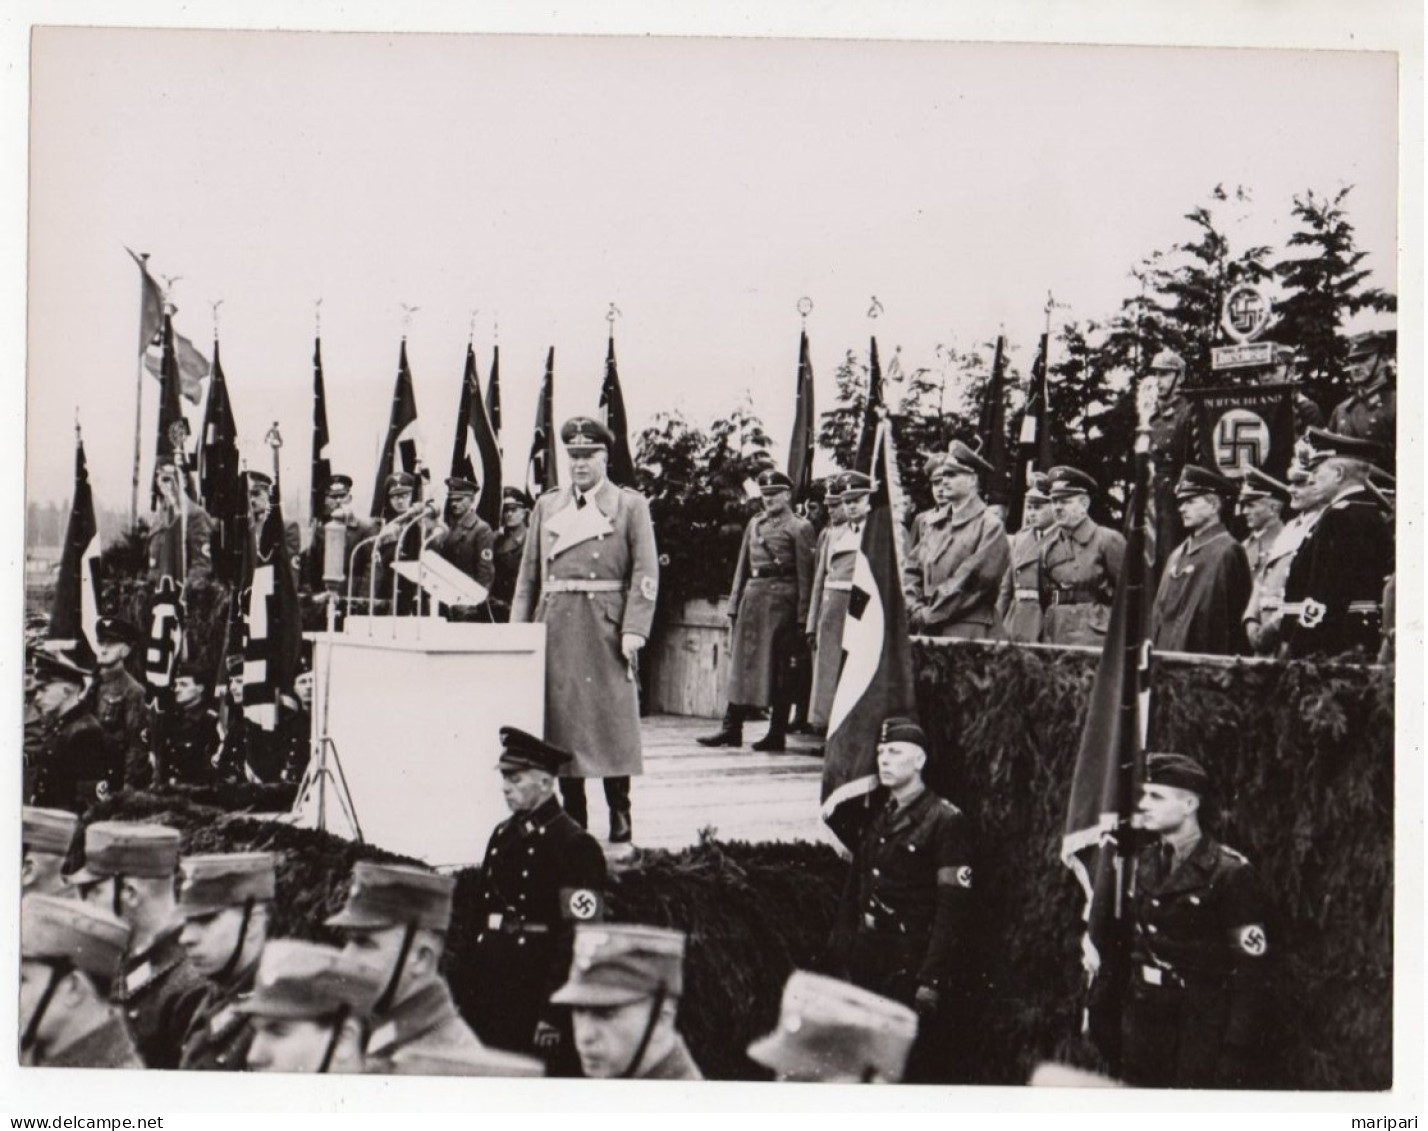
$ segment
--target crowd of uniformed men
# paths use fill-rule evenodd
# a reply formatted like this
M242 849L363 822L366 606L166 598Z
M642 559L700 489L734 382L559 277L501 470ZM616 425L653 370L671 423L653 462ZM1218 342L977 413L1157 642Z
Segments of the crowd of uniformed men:
M306 765L311 675L298 682L291 735L246 744L237 710L223 723L206 702L204 673L181 668L175 689L182 721L149 749L142 687L124 670L137 630L114 617L99 622L98 678L60 657L40 654L34 673L23 846L21 1038L29 1063L129 1067L700 1078L676 1026L687 937L674 930L604 922L605 853L587 830L584 778L602 778L615 845L632 839L628 779L641 771L636 666L653 620L659 568L647 501L605 477L612 436L597 420L577 416L563 427L573 483L532 501L509 491L499 538L472 511L476 484L453 478L446 522L433 509L406 523L415 483L400 473L387 482L392 515L372 522L352 514L349 477L333 476L306 562L310 578L322 579L323 524L346 526L346 550L371 537L390 563L411 525L493 594L486 608L455 613L544 622L548 629L546 741L504 727L499 768L511 817L494 830L479 877L476 1002L463 1019L440 973L455 880L418 867L358 863L343 910L326 921L345 946L269 938L279 861L266 852L181 857L179 832L157 825L99 822L85 828L83 868L62 874L82 809L109 789L237 776L291 781ZM1184 532L1162 567L1150 630L1156 650L1293 656L1377 656L1392 568L1392 447L1376 376L1335 412L1328 431L1307 420L1286 483L1254 470L1238 483L1210 468L1172 460L1189 426L1177 389L1184 363L1164 353L1152 365L1162 396L1151 424L1158 493L1166 492ZM914 719L888 718L877 745L878 803L859 833L825 966L841 978L796 971L786 986L778 1027L748 1052L783 1079L945 1079L954 1003L967 972L958 951L972 892L971 850L962 813L922 785L928 742ZM1269 944L1262 892L1248 862L1201 827L1214 793L1204 768L1180 754L1150 755L1139 821L1156 842L1138 855L1134 876L1131 998L1122 1016L1125 1081L1169 1087L1252 1084ZM904 581L911 631L934 636L1095 645L1104 637L1126 541L1088 516L1099 484L1081 469L1057 466L1030 486L1023 529L1011 538L979 487L991 468L976 451L958 442L929 461L936 506L909 524ZM734 645L724 725L705 745L741 745L743 721L767 710L771 729L755 748L781 751L789 725L826 728L872 480L856 471L832 476L810 519L793 512L790 480L771 466L757 476L763 511L746 528L729 603ZM166 506L149 542L156 577L177 554L201 571L208 558L201 512L160 472ZM262 524L271 484L250 476L255 524ZM1225 527L1237 504L1250 532L1237 542Z

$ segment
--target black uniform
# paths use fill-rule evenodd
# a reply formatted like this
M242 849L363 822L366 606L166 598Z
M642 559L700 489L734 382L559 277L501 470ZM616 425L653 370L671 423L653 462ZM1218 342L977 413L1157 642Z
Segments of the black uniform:
M121 1005L141 1056L148 1068L179 1068L183 1041L206 995L207 984L192 966L179 940L181 925L176 924L160 934L146 951L126 956L114 988L114 1000Z
M96 690L96 716L109 742L122 756L122 784L125 789L136 790L147 788L152 783L153 769L149 750L148 710L144 686L121 667L112 674L102 674Z
M179 1067L188 1070L240 1071L246 1070L247 1056L254 1035L250 1015L236 1012L233 1008L240 998L253 991L257 970L256 961L225 986L211 983L182 1042Z
M33 804L41 807L56 808L81 813L120 788L123 767L121 757L105 736L86 699L81 699L58 719L44 742L35 776Z
M483 977L472 1020L479 1038L492 1047L529 1054L535 1051L533 1040L537 1024L543 1020L559 1028L566 1054L572 1040L567 1010L549 1005L549 999L569 973L575 923L601 917L606 879L605 859L599 844L551 798L530 813L517 814L498 825L489 841L482 869L475 962Z
M185 785L208 784L216 778L216 770L212 761L219 751L218 720L216 710L202 706L189 710L174 708L155 722L160 735L157 758L159 783L165 785Z
M1308 534L1291 563L1285 585L1284 602L1301 608L1297 615L1287 614L1282 623L1289 657L1333 656L1352 651L1370 659L1376 656L1381 644L1381 601L1386 577L1393 572L1392 530L1367 492L1355 491L1330 504Z
M489 603L496 618L500 621L508 620L528 528L524 524L513 531L502 528L496 532L493 545L494 571Z
M1204 835L1187 858L1172 870L1169 845L1155 844L1138 854L1129 895L1133 929L1129 996L1122 1016L1123 1078L1135 1085L1167 1087L1254 1086L1256 1045L1262 1041L1267 956L1266 901L1255 873L1243 856Z

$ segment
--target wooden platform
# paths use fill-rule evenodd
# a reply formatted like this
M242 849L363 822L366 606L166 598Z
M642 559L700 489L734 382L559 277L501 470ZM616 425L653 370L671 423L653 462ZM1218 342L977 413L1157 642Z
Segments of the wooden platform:
M833 842L818 814L823 761L812 754L822 741L805 736L790 736L786 754L763 754L752 751L747 744L764 736L768 724L759 721L745 725L744 747L708 749L697 744L696 737L718 730L718 722L710 719L661 715L643 719L642 731L645 773L632 781L632 799L635 847L675 849L698 844L703 831L720 840ZM592 833L601 838L608 834L608 817L601 788L592 780L587 789Z

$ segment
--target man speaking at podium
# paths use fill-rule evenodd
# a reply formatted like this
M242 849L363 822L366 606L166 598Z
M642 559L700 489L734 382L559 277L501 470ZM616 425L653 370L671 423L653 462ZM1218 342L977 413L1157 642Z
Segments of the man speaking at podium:
M631 842L630 775L642 772L636 660L650 633L658 585L657 549L647 501L636 491L614 485L605 477L613 435L600 421L582 415L566 422L559 433L569 455L572 487L549 490L537 500L525 544L512 605L511 623L536 622L547 625L546 741L574 753L575 763L559 781L566 811L583 827L589 826L584 778L602 777L610 815L610 843Z

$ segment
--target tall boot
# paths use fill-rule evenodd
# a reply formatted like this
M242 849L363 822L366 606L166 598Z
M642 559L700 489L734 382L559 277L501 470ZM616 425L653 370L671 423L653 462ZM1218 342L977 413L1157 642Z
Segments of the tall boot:
M730 702L727 707L719 732L709 735L696 737L697 744L707 747L739 747L743 744L742 727L744 715L743 708Z
M632 819L629 776L604 777L603 783L610 819L610 844L629 844L632 840Z
M564 811L583 829L588 829L588 810L584 778L562 777L558 780Z
M751 744L753 750L761 752L780 752L785 751L787 726L787 704L775 704L771 717L769 731L763 738Z

